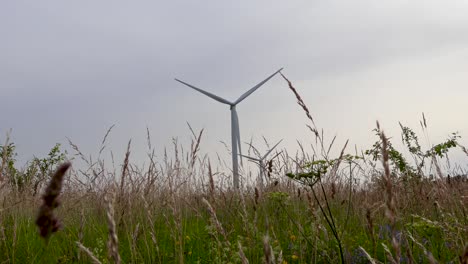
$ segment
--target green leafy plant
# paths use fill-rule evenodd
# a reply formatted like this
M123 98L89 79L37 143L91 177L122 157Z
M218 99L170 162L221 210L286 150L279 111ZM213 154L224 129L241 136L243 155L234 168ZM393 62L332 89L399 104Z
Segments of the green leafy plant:
M414 172L414 168L410 165L404 157L402 153L395 149L388 138L387 147L389 159L397 170L403 174L410 173ZM379 140L374 143L371 149L366 150L364 153L368 156L374 161L378 161L382 159L381 152L382 154L382 143L380 137L381 131L379 128L375 128L374 131Z
M457 132L451 134L451 136L444 142L435 145L425 151L421 147L419 140L415 132L410 128L399 123L401 130L401 138L402 142L410 153L414 158L416 165L412 166L403 155L403 153L394 148L389 138L387 144L389 158L394 168L393 173L404 177L405 178L416 179L420 180L424 174L422 169L425 165L425 161L428 159L432 159L436 157L443 158L447 155L450 150L458 146L458 140L460 137ZM372 161L377 161L381 159L382 143L379 136L381 132L379 128L372 129L380 139L374 143L371 149L366 150L364 153L371 158Z
M344 263L344 256L342 244L339 233L336 223L335 218L330 208L330 204L327 197L323 184L321 180L329 171L333 166L338 166L340 161L344 158L342 155L339 159L327 160L318 160L308 163L303 167L304 171L296 174L292 173L287 173L286 176L304 185L309 187L312 192L313 196L321 211L338 245L340 256L341 262ZM318 197L315 191L314 186L318 183L321 191L324 198L324 204Z
M18 171L15 166L16 158L17 154L15 150L17 146L13 143L8 143L8 144L4 146L0 146L0 160L1 158L0 167L2 169L0 172L0 178L5 178L10 182L14 183L16 182L16 178L18 174Z
M42 184L52 173L58 166L66 160L66 151L62 151L60 148L61 145L57 143L49 152L46 158L35 158L27 164L26 168L23 170L18 169L16 162L16 158L17 154L15 150L17 146L13 143L9 143L7 146L0 146L0 157L2 158L3 170L1 171L1 175L5 175L9 183L17 189L17 190L22 191L32 184L34 186L33 190L35 195L37 193L38 189Z

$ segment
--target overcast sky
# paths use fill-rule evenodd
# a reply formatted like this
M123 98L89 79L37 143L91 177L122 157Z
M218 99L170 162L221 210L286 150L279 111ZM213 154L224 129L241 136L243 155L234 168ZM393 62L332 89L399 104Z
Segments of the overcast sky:
M12 129L12 139L17 145L21 160L28 160L34 155L43 156L57 142L65 144L67 136L86 153L95 155L106 131L112 124L116 125L109 138L110 148L120 155L129 139L133 140L133 157L140 160L146 153L146 126L150 129L154 148L160 151L176 137L188 147L190 136L186 121L196 130L206 129L201 148L203 153L226 152L220 141L230 142L230 119L229 108L174 81L179 78L232 101L282 66L307 104L319 127L324 129L328 140L337 134L339 145L349 138L352 146L365 149L375 141L373 130L377 119L395 141L399 141L399 121L415 129L423 139L419 123L423 111L428 119L430 142L439 143L455 130L460 132L463 144L468 145L467 107L468 103L468 1L398 1L353 0L349 1L101 1L31 1L13 0L0 2L0 141L4 141L7 130ZM306 143L313 140L305 125L307 120L281 76L276 76L238 106L242 140L247 142L252 136L259 149L266 149L261 139L264 135L271 143L284 138L282 146L292 150L297 148L296 139Z

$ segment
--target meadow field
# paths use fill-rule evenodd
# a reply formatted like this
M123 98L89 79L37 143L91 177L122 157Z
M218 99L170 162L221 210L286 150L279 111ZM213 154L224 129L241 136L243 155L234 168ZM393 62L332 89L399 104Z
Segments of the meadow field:
M15 144L7 141L0 149L0 263L321 263L468 263L468 182L463 164L455 171L445 171L443 166L451 150L460 149L468 156L468 151L458 143L459 135L454 133L446 140L426 149L420 146L418 136L412 129L401 125L401 139L410 155L406 156L396 149L389 138L376 125L374 145L359 154L348 146L336 146L333 141L324 143L322 131L316 127L307 107L293 85L285 78L300 107L298 114L305 114L315 152L307 153L302 149L293 154L280 150L273 152L266 164L264 186L256 185L254 180L247 181L249 175L256 177L258 170L242 172L241 189L231 189L231 172L200 153L203 145L203 131L193 132L193 143L183 147L175 142L172 153L157 160L148 135L148 159L144 167L133 164L130 143L126 155L105 161L99 157L93 160L71 141L72 153L65 154L57 144L45 158L36 158L21 168L15 162ZM330 149L338 149L339 156L331 157ZM79 161L84 168L72 166ZM420 126L426 129L424 116ZM103 150L107 133L102 142Z

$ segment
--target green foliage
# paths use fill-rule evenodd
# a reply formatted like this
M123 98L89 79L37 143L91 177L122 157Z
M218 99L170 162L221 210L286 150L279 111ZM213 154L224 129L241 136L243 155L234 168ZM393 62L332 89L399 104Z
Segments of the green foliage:
M271 192L268 194L268 198L272 201L280 204L284 204L289 197L289 194L285 192L281 192L277 191L279 192Z
M17 170L15 165L17 153L15 151L16 147L14 143L9 143L8 145L4 146L0 146L0 166L4 165L3 171L0 171L0 175L6 176L9 181L14 181L15 178L18 173L18 170Z
M407 162L402 153L395 149L391 142L388 138L387 144L389 159L393 165L397 168L399 172L404 174L414 172L414 168ZM382 142L380 136L381 132L379 128L375 128L374 131L379 140L373 144L372 148L365 151L365 155L370 156L374 162L382 159Z
M400 123L401 133L401 140L407 149L415 159L416 163L414 168L405 158L402 153L394 148L389 138L387 141L387 148L389 159L394 167L394 173L406 177L421 179L422 173L421 169L424 167L426 159L435 157L444 158L447 153L453 148L457 147L458 143L457 140L461 137L456 133L452 133L450 137L447 141L437 144L432 147L427 151L423 151L416 134L411 128L404 126ZM379 139L373 144L372 148L365 151L365 155L369 156L374 162L381 159L382 151L382 144L380 136L381 132L378 127L373 130Z
M58 142L48 153L47 157L43 158L39 158L35 157L28 166L25 173L23 175L25 185L26 184L33 184L33 190L35 194L41 186L50 176L60 163L61 164L66 158L66 152L61 151L60 148L61 145Z
M286 176L303 184L309 186L314 186L322 177L328 173L333 166L337 164L340 159L338 158L337 159L325 160L315 160L311 162L306 163L302 168L303 171L298 173L286 173ZM362 159L362 157L347 154L340 158L347 163L351 163L356 161Z
M409 152L415 155L422 156L423 154L421 150L421 147L415 132L408 127L404 126L400 123L399 122L400 128L402 129L401 138L402 136L402 141L406 146L408 148Z
M429 237L441 231L442 229L441 225L437 222L436 221L432 221L428 219L418 215L413 215L413 219L414 218L412 222L406 224L406 227L412 229L417 232L421 235L425 237Z
M445 142L440 143L435 145L427 151L423 152L419 143L415 132L408 127L404 126L400 123L400 126L402 130L402 141L406 146L411 154L412 154L420 160L420 164L418 166L420 169L424 164L424 160L427 158L431 158L435 156L442 158L448 153L451 148L457 147L457 140L461 137L456 133L452 133L449 139Z
M20 170L17 166L15 157L18 155L15 151L16 147L14 143L11 143L6 146L0 146L0 157L6 165L1 175L6 175L9 183L21 192L30 185L34 185L34 192L36 192L41 183L56 169L59 164L66 160L66 152L60 149L61 145L57 143L49 152L46 158L39 158L35 157L32 161L29 162L24 170Z
M461 138L458 134L458 133L454 132L456 133L452 133L451 137L445 142L436 145L426 152L426 156L433 156L435 155L441 157L441 158L448 153L451 148L455 148L458 144L457 139Z
M47 156L47 157L41 159L39 158L34 158L31 165L29 166L34 166L38 168L39 173L43 175L47 175L54 171L58 165L62 163L66 158L66 152L62 152L60 149L61 144L57 143L50 151Z

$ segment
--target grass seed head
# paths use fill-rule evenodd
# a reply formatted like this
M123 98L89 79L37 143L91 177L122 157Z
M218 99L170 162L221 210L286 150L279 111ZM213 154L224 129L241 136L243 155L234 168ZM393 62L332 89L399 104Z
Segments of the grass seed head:
M59 206L59 202L58 197L62 189L63 179L66 172L71 165L71 163L67 162L58 167L56 171L52 176L48 185L42 197L43 201L41 206L36 220L36 224L39 228L40 235L44 238L48 238L51 234L58 231L61 226L60 221L56 217L53 210Z

